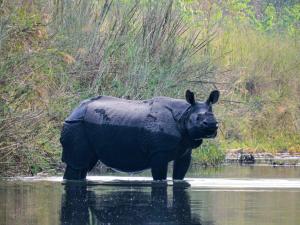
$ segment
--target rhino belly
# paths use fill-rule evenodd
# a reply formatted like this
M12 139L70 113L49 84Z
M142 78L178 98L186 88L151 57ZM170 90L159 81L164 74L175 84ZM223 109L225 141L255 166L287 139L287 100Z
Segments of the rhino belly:
M130 127L110 125L102 125L96 124L86 123L86 131L90 143L97 155L100 161L109 167L113 168L120 171L128 172L132 172L139 171L149 168L149 153L147 149L147 145L143 142L145 133L142 128L134 127Z

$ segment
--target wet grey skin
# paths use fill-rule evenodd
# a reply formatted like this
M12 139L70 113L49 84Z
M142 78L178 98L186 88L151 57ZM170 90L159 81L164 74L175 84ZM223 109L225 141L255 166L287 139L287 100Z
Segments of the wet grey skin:
M100 96L83 101L71 114L65 121L63 127L60 140L63 148L62 160L67 165L63 179L72 180L81 180L86 178L87 172L91 170L99 160L107 166L119 171L128 172L137 172L147 169L151 169L153 180L165 180L167 176L167 169L169 161L174 161L173 172L173 179L179 180L183 179L190 165L192 149L196 148L201 145L204 138L214 138L217 134L218 124L212 111L212 105L218 101L219 97L219 91L215 90L211 92L208 98L205 102L199 102L195 100L194 92L187 90L185 100L166 97L157 97L147 100L142 101L134 100L129 100L106 96Z

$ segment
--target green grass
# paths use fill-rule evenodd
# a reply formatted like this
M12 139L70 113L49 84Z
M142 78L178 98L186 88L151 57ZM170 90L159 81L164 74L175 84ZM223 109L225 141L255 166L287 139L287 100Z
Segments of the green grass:
M216 166L223 162L225 158L225 152L217 142L205 140L203 144L198 148L194 150L193 151L192 158L193 156L193 163L199 164L205 166Z

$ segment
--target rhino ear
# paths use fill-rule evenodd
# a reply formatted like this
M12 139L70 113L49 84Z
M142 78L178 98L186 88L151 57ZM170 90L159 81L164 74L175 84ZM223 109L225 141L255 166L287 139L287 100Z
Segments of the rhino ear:
M206 102L208 103L206 104L214 104L218 101L220 94L221 93L217 90L215 90L211 92L209 97L208 98Z
M195 100L194 93L189 90L186 90L185 97L186 97L186 101L192 105L196 104L195 103Z

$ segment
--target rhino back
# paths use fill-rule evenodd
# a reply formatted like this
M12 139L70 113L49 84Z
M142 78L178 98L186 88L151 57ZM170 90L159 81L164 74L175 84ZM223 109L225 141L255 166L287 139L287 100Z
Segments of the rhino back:
M87 133L93 148L101 161L107 165L122 171L135 171L149 168L149 160L152 154L158 151L170 151L170 160L173 160L172 153L177 147L181 137L178 131L176 123L170 111L157 101L157 99L153 99L142 101L135 101L112 98L100 98L99 100L89 103L85 115L84 120Z
M89 103L92 101L89 99L82 101L79 106L74 109L71 113L65 120L65 122L70 123L83 121L86 113L88 103Z
M105 97L105 96L91 102L85 107L84 116L84 121L87 123L102 126L124 127L129 128L135 128L138 130L146 130L153 133L162 133L178 137L180 136L177 125L171 110L167 104L171 98L163 98L165 101L161 101L162 97L160 97L148 100L140 101L122 99L111 97Z
M129 126L142 127L143 118L146 117L150 110L149 104L145 103L141 101L135 101L122 99L111 97L103 97L89 103L85 112L84 121L93 124L103 125L122 126Z

